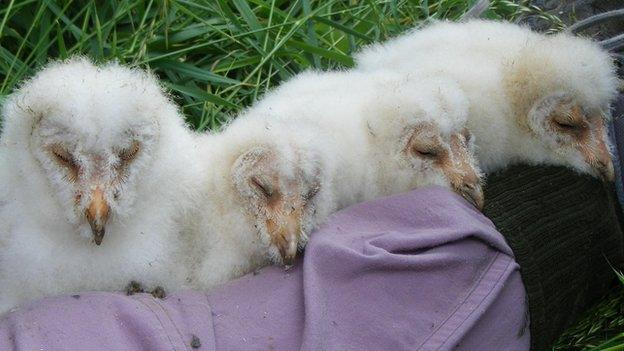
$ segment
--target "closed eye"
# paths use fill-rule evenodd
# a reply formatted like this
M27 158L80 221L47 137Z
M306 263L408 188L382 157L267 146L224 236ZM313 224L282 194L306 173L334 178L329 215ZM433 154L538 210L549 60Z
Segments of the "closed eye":
M585 114L581 108L577 106L566 112L555 113L551 120L555 127L562 131L576 132L582 129L585 125L584 121L586 120Z
M53 154L57 160L62 163L66 165L71 166L75 165L75 163L72 156L68 153L63 151L64 152L60 152L54 149Z
M261 180L256 177L252 177L250 180L251 184L258 190L259 190L261 194L268 198L272 196L272 192L270 188L264 184Z
M565 130L574 130L579 128L579 126L577 125L572 124L564 122L559 121L555 121L555 123L557 126L558 127Z
M133 141L132 145L128 148L121 150L118 154L118 156L122 163L128 163L135 159L138 154L140 150L140 143L137 141Z
M434 159L432 158L437 158L439 154L439 150L435 149L419 149L415 147L412 150L413 154L420 157Z
M55 145L51 147L50 151L56 162L63 167L67 168L70 173L70 180L75 181L78 175L79 171L79 166L73 155L63 147L60 145Z

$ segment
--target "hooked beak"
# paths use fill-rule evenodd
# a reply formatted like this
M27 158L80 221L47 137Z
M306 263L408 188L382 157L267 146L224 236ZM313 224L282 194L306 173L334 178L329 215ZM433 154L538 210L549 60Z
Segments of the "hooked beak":
M481 185L477 183L467 183L455 190L465 199L476 207L477 209L482 210L484 205L484 197Z
M615 179L614 168L611 159L607 159L609 160L599 160L597 163L597 170L600 177L603 181L613 182Z
M590 166L594 168L598 176L604 181L613 182L615 179L615 175L614 168L606 137L604 122L602 118L592 123L593 127L592 138L590 139L589 146L579 145L580 152L584 156L585 160Z
M598 140L597 144L592 148L581 146L579 149L584 158L585 162L592 168L597 176L604 181L613 182L615 178L614 166L610 154L604 141Z
M477 168L472 164L469 150L461 140L459 135L456 133L451 136L451 148L455 161L452 167L446 170L449 179L454 190L465 199L476 207L477 209L482 210L484 205L484 196L480 180L480 176ZM469 133L466 129L465 132Z
M296 208L289 213L281 213L276 216L276 218L267 219L266 222L271 241L278 249L285 265L292 265L296 257L297 253L298 243L301 231L301 209Z
M108 219L110 207L109 206L104 198L104 193L99 185L91 194L91 201L85 213L85 215L90 225L95 243L99 246L101 244L105 233L105 226Z

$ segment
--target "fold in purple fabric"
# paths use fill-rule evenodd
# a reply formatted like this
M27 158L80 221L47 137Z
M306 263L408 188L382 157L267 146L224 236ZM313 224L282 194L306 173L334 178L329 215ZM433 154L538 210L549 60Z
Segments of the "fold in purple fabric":
M0 321L0 350L368 350L529 350L529 340L524 287L510 249L490 221L459 197L441 188L433 187L353 206L332 216L326 225L313 234L303 260L290 270L268 267L207 293L189 291L172 295L161 301L146 295L125 296L112 293L92 293L45 299L12 312Z

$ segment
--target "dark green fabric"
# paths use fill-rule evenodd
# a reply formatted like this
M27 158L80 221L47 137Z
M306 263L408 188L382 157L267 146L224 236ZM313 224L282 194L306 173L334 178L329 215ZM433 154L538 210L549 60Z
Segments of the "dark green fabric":
M547 350L566 327L570 326L585 310L600 299L612 286L615 276L608 262L617 267L622 267L624 263L622 234L613 186L560 167L541 167L515 166L489 176L485 190L486 202L484 212L495 224L510 245L521 268L521 273L528 297L532 346L535 351Z

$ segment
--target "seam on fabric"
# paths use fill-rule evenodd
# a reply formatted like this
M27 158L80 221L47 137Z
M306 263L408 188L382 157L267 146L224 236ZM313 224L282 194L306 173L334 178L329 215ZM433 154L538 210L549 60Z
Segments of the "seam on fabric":
M449 314L440 324L435 330L431 332L429 336L419 345L417 349L421 349L445 324L457 311L460 307L465 302L480 283L483 278L489 270L492 265L500 253L497 252L495 256L492 258L475 283L461 300Z
M504 269L501 266L501 271L495 279L497 285L513 260L510 256L497 251L494 256L490 261L479 277L467 293L449 314L431 334L427 338L424 342L419 345L418 349L423 349L429 343L433 343L435 347L430 349L438 349L444 345L448 340L473 312L477 307L481 305L486 298L491 292L491 290L480 299L461 322L451 330L445 331L446 336L442 335L438 335L444 328L446 325L458 312L466 303L470 298L474 296L476 290L481 286L484 279L492 272L492 268L501 257L508 259ZM434 342L432 340L435 336L444 338L442 340Z
M217 338L215 322L215 317L214 319L215 314L213 312L212 306L210 302L210 299L207 294L204 294L205 299L208 307L209 307L210 319L210 323L212 327L213 343L213 350L217 350Z
M180 330L178 326L173 319L169 313L169 310L162 305L159 300L151 300L149 301L153 303L157 306L163 311L169 321L170 321L178 335L182 344L183 344L185 349L189 350L189 348L187 347L183 333Z
M144 297L138 296L135 300L140 303L144 306L151 312L152 312L157 319L163 329L168 340L170 344L174 351L178 350L178 348L174 342L171 337L172 335L166 330L168 329L163 321L161 317L161 313L157 312L152 306L154 304L163 310L163 307L158 304L151 301L146 301ZM165 314L165 316L170 323L174 325L182 343L184 345L184 349L189 350L184 343L179 331L169 316Z
M475 312L484 302L492 293L495 289L490 289L483 297L479 302L461 322L456 327L445 339L438 348L439 349L444 346L450 337L452 337L456 332ZM506 272L507 272L509 267L514 260L509 259L506 266L501 272L501 273L496 280L496 284L493 286L495 287L499 286L501 281L504 277Z
M495 256L488 263L487 268L483 270L483 271L475 283L461 300L455 307L451 313L445 318L435 330L431 332L427 338L418 346L417 350L420 350L444 325L456 313L459 308L468 298L477 287L496 259L500 253L497 252Z

